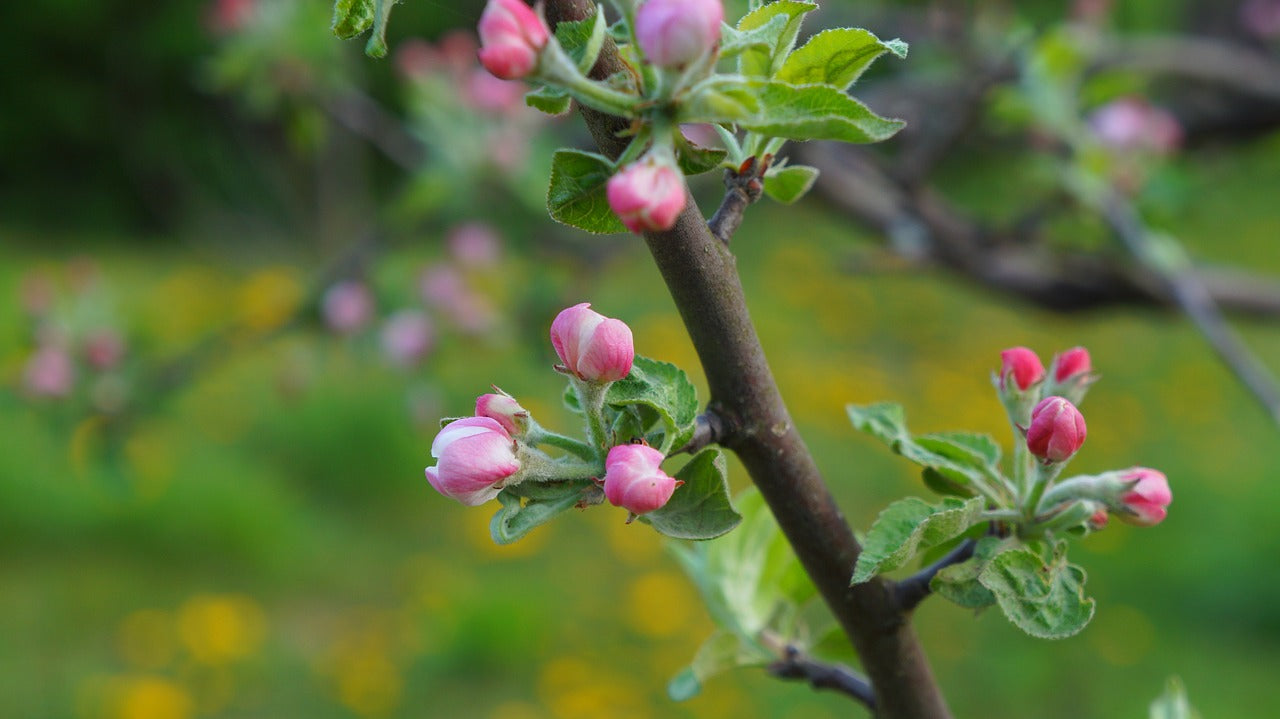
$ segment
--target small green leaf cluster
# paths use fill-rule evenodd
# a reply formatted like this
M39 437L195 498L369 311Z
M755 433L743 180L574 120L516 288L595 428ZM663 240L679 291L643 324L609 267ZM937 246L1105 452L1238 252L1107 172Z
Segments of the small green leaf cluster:
M364 51L369 57L381 58L386 56L388 49L386 38L387 24L391 10L398 0L335 0L331 27L334 34L344 40L356 38L367 32L371 32Z
M1008 368L993 380L1009 417L1015 444L1011 471L1006 474L999 445L986 435L958 432L912 435L907 428L902 407L891 403L847 407L854 427L884 442L890 449L920 466L925 485L944 497L937 504L913 497L896 501L882 511L867 534L850 583L857 584L908 564L915 555L936 556L964 540L973 544L972 555L964 561L937 568L928 585L933 592L961 606L979 610L996 604L1012 623L1033 637L1064 638L1079 632L1093 617L1095 602L1084 593L1085 570L1067 561L1067 538L1083 536L1106 527L1108 512L1135 523L1153 524L1134 514L1136 476L1155 471L1134 469L1057 481L1066 462L1032 456L1026 439L1031 407L1053 395L1070 395L1078 403L1096 378L1089 370L1087 354L1078 347L1056 358L1047 377L1039 361L1027 351L1028 373L1017 383Z

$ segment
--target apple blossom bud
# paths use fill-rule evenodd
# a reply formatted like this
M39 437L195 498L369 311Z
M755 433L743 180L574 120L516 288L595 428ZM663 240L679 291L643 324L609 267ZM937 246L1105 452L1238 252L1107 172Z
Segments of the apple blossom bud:
M85 358L89 365L100 371L107 371L117 366L125 354L125 345L124 340L118 332L109 328L101 328L90 333L85 337L83 350Z
M648 158L627 166L613 176L607 183L607 197L610 207L628 229L637 234L647 231L663 231L671 228L685 205L685 189L679 171L671 164Z
M673 68L688 65L712 51L719 41L724 12L721 0L645 0L636 11L635 22L636 38L647 59L660 67Z
M637 444L613 446L606 459L606 474L603 481L605 496L611 504L624 508L637 515L653 511L665 505L681 482L674 479L661 470L660 465L664 458L661 452L645 445Z
M494 228L484 222L468 222L455 227L448 233L447 240L450 250L459 263L467 267L482 268L492 267L501 260L501 241Z
M516 455L516 444L500 423L490 417L469 417L451 422L441 430L432 443L431 454L438 460L435 466L426 468L425 473L430 485L444 495L469 506L476 506L495 498L509 478L520 470L520 463Z
M70 356L62 348L54 346L46 346L37 350L26 363L23 375L23 383L26 389L31 395L45 397L64 397L71 393L75 379L75 370Z
M1076 453L1085 441L1087 431L1084 418L1076 407L1066 399L1058 396L1051 396L1040 401L1033 409L1031 415L1031 422L1026 435L1026 444L1031 453L1046 463L1055 462L1063 462Z
M1089 530L1094 531L1099 531L1107 526L1109 520L1109 516L1105 507L1097 510L1091 515L1086 524Z
M476 417L488 417L498 422L511 436L518 436L524 434L529 427L530 413L512 397L505 394L495 394L491 393L479 396L476 402L475 413Z
M383 353L393 363L400 366L410 366L422 360L430 350L434 341L434 331L432 323L425 313L412 310L401 310L392 315L383 326L380 337Z
M1117 514L1124 522L1140 526L1153 526L1164 520L1167 515L1167 506L1171 503L1172 495L1166 476L1157 470L1139 467L1135 467L1124 474L1123 479L1134 483L1121 497L1121 502L1125 511Z
M536 66L541 52L548 42L549 32L542 19L527 5L520 0L489 0L481 16L478 26L482 46L477 54L481 64L496 77L506 80L520 79L530 74Z
M374 304L372 295L364 284L354 281L343 281L332 286L325 292L322 302L322 313L328 327L339 334L351 334L365 326L373 316Z
M1025 347L1012 347L1001 352L1001 360L1002 364L999 381L1000 390L1007 392L1013 389L1008 381L1011 377L1017 390L1025 391L1044 378L1045 370L1039 357L1031 350Z
M1055 356L1051 364L1053 377L1056 383L1066 383L1070 380L1088 374L1091 370L1091 360L1088 351L1083 347L1074 347Z
M633 337L630 328L620 320L608 318L590 309L590 303L581 303L560 312L552 323L550 334L551 341L566 370L583 380L591 382L612 382L625 378L630 372L634 359Z

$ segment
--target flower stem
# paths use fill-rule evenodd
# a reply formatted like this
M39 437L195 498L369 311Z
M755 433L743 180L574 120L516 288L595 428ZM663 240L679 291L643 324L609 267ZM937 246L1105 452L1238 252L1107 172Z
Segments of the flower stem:
M597 452L588 444L579 440L547 430L539 426L532 426L526 435L526 442L532 445L546 445L562 449L582 459L594 461L597 457Z
M604 402L609 383L588 382L574 377L572 381L586 420L586 428L591 440L591 447L599 461L603 462L606 451L610 444L603 414Z

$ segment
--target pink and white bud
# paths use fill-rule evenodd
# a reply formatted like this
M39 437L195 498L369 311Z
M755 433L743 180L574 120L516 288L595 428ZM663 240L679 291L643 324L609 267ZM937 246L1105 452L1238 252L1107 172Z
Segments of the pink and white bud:
M448 233L447 242L451 252L460 264L468 267L483 268L490 267L497 263L501 256L501 241L497 233L490 225L480 222L469 222L457 226Z
M520 79L530 74L537 65L540 53L548 42L549 31L541 18L527 5L520 0L489 0L477 26L482 44L478 54L481 64L496 77L506 80Z
M681 482L662 472L660 465L664 458L661 452L645 445L629 444L612 447L606 459L606 474L604 478L604 490L606 498L611 504L624 508L637 515L653 511L665 505Z
M1088 375L1091 371L1091 359L1087 350L1083 347L1074 347L1055 356L1051 364L1052 374L1056 383L1064 384L1072 380Z
M441 62L440 53L428 42L420 38L410 38L398 43L393 59L395 69L407 80L415 81L426 79Z
M608 318L590 309L590 303L581 303L560 312L552 323L550 335L553 346L565 369L582 380L593 382L611 382L623 379L629 374L634 360L633 336L629 326L620 320Z
M1065 461L1075 454L1085 441L1087 430L1083 416L1073 404L1063 397L1051 396L1040 401L1033 409L1031 415L1031 422L1026 435L1026 444L1031 453L1046 463Z
M210 32L217 35L228 35L244 29L249 25L257 9L255 0L213 0L205 11L205 25Z
M386 357L394 364L406 367L416 364L428 354L434 342L434 328L429 318L421 312L410 310L401 310L392 315L383 326L380 337L382 349Z
M1183 138L1183 131L1176 118L1166 110L1152 105L1140 98L1127 97L1113 101L1097 109L1089 118L1088 123L1094 134L1101 143L1116 150L1167 153L1177 149Z
M685 206L686 194L680 172L671 164L648 158L627 166L613 176L607 183L607 197L610 207L628 229L637 234L647 231L662 231L670 229Z
M508 395L491 393L482 395L477 398L475 409L475 415L479 417L488 417L498 422L507 432L513 436L523 435L528 429L530 421L530 413L524 408L512 397Z
M999 386L1002 391L1008 392L1015 388L1024 392L1036 383L1041 381L1046 373L1040 358L1030 349L1020 346L1007 349L1001 352L1001 369L999 379ZM1013 387L1009 386L1011 379Z
M465 296L470 294L464 279L457 269L449 265L439 264L425 268L419 278L419 292L423 301L429 305L444 309L452 306Z
M373 296L364 284L356 281L344 281L330 287L325 293L322 302L322 312L326 323L330 329L341 334L352 334L364 327L373 317L374 305Z
M1120 498L1125 510L1117 515L1125 522L1140 526L1153 526L1164 520L1167 515L1167 508L1173 498L1166 476L1157 470L1147 468L1137 467L1128 471L1123 478L1134 483Z
M524 85L518 82L501 79L477 67L467 78L463 87L463 97L470 106L482 112L497 115L508 113L525 106L523 100L526 89Z
M102 328L90 332L85 338L83 347L84 357L88 364L95 369L101 371L109 370L117 366L125 354L125 345L124 340L118 332L109 328Z
M26 364L23 375L23 384L28 393L34 396L45 397L64 397L70 394L74 384L75 372L72 359L64 349L54 346L46 346L37 350L30 358Z
M472 417L454 421L443 428L432 442L431 455L438 460L435 466L426 468L425 473L430 485L444 495L469 506L476 506L495 498L503 487L507 479L520 470L520 463L516 454L516 443L501 425L490 417Z
M690 64L712 51L719 42L724 12L721 0L645 0L636 11L635 24L636 38L647 59L659 67L676 68Z

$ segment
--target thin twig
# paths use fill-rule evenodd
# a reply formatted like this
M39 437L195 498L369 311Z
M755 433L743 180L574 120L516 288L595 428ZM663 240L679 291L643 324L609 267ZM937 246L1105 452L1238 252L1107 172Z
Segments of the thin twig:
M937 561L914 574L898 582L895 588L895 598L902 611L910 612L931 593L930 582L938 572L951 565L962 563L972 557L977 543L975 539L966 539Z
M732 236L741 224L746 209L761 198L763 191L763 176L769 165L770 159L767 155L762 162L751 156L738 170L729 169L724 172L725 195L720 206L708 223L711 233L727 246Z
M709 407L707 410L696 417L694 434L686 444L675 450L673 454L685 453L695 454L710 445L719 443L725 434L724 424L720 416Z
M769 665L766 670L776 678L806 681L816 689L832 690L844 694L861 703L874 713L876 706L875 691L867 679L844 665L817 661L803 654L798 648L788 645L785 650L786 657Z

